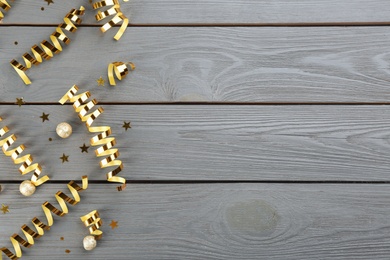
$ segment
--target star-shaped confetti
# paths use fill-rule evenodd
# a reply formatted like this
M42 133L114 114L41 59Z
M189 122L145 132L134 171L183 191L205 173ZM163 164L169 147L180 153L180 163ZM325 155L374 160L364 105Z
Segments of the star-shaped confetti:
M122 127L125 128L126 132L130 127L131 129L131 122L125 122L124 120L124 123Z
M118 221L116 221L112 220L109 226L111 226L112 229L114 229L118 227Z
M43 0L48 3L49 6L52 2L54 4L53 0Z
M25 105L25 102L23 98L23 97L19 98L16 98L16 103L14 104L17 104L20 108L24 103Z
M105 80L101 77L97 80L96 80L98 84L98 86L104 86L105 82Z
M85 142L83 145L84 146L78 147L81 149L81 153L85 153L84 152L88 153L89 146L86 146Z
M49 121L49 114L42 113L42 116L39 117L42 119L42 122L45 122L46 120Z
M2 204L1 212L2 210L3 214L7 214L5 213L10 212L9 210L9 206Z
M62 157L59 158L62 160L62 163L67 162L69 162L68 158L69 160L69 156L65 155L64 153Z

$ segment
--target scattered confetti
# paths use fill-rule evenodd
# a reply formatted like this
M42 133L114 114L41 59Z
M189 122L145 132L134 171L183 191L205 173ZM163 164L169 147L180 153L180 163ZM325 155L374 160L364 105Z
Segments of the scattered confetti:
M50 141L52 141L52 138L47 139Z
M104 86L105 82L105 80L101 77L97 80L96 80L98 84L98 86Z
M118 221L116 221L112 220L109 226L111 226L112 229L114 229L118 227Z
M9 206L2 204L1 212L2 210L3 214L7 214L5 213L10 212L9 210Z
M54 4L53 0L43 0L49 4L47 5Z
M69 160L69 156L65 155L64 153L62 157L59 158L62 160L62 163L67 162L69 162L68 158Z
M60 241L61 239L63 242L64 238L65 237L60 237Z
M71 250L67 249L64 251L68 254L71 253Z
M42 113L42 116L39 117L42 119L42 122L45 122L46 120L49 121L49 114Z
M18 42L16 41L13 43L16 45L18 45Z
M83 145L84 146L78 147L81 149L81 153L85 153L84 152L88 153L89 146L86 146L85 142Z
M124 123L122 127L125 128L126 132L130 127L131 129L131 122L125 122L124 120Z
M14 104L16 104L20 107L25 104L24 98L22 97L20 98L16 98L16 103Z
M45 10L44 7L41 7L41 11L44 11Z

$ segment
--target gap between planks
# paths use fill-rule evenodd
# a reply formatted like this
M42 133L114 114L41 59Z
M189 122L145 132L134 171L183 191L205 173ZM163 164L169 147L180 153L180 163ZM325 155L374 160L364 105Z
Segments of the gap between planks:
M390 26L390 21L383 22L334 22L312 23L208 23L210 24L184 23L172 24L168 23L150 24L129 24L128 27L187 27L356 27L379 26ZM0 27L55 27L59 24L36 24L14 23L7 24L0 24ZM103 24L81 24L76 27L101 27ZM115 25L112 27L120 27L120 25Z
M366 184L370 185L377 184L377 185L390 184L390 181L349 181L329 180L319 181L289 180L284 181L282 180L219 180L126 180L127 185L135 184L172 185L176 184L178 185L185 184L189 185L200 184L290 184L294 185L309 184L332 184L336 185L341 184L341 185L348 184ZM98 184L119 185L116 183L110 183L104 180L88 180L89 184ZM44 184L67 184L70 180L49 180ZM21 182L18 180L4 180L0 182L3 184L18 184ZM73 180L77 183L81 183L81 181Z
M386 106L390 105L390 102L229 102L219 101L201 102L197 101L183 102L179 101L167 102L144 102L98 102L99 105L163 105L213 105L222 105L245 106L251 105L254 106L337 106L371 106L375 105L382 106ZM58 106L64 106L57 102L27 102L22 105L25 106L39 106L43 105ZM17 105L13 102L0 102L0 106ZM66 103L63 105L74 105L71 103Z

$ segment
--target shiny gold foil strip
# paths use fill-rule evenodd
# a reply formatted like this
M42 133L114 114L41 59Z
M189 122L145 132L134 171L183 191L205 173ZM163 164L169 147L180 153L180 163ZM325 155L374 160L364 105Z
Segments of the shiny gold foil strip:
M96 241L97 240L100 240L102 236L103 232L100 230L99 229L102 225L103 223L97 210L93 210L93 211L81 217L80 218L83 223L88 229L91 235L95 236Z
M117 24L122 22L120 28L114 37L115 40L119 40L122 36L127 28L128 24L129 24L129 20L122 12L120 8L120 5L118 0L104 0L92 4L93 9L96 9L103 8L108 10L102 11L99 10L95 17L97 21L100 21L110 16L112 17L111 20L106 23L101 27L101 31L104 33L111 28ZM105 7L109 7L108 9Z
M32 54L26 53L22 55L25 65L23 65L14 59L10 63L15 70L26 85L32 84L26 73L27 70L31 68L33 64L38 65L44 61L51 59L54 55L59 53L62 51L62 47L61 43L69 44L71 40L67 36L63 31L66 31L74 33L77 29L76 25L78 25L83 21L78 17L84 14L85 9L82 5L78 10L72 9L64 18L64 23L59 24L55 31L50 35L50 39L51 43L48 41L44 40L40 43L41 47L35 45L31 47Z
M123 62L113 62L108 65L108 74L109 84L112 86L116 85L114 74L115 72L115 76L120 80L124 79L129 72L127 65L129 65L130 69L130 71L132 71L136 68L135 67L134 63L130 62L125 63Z
M27 226L27 224L22 225L21 229L24 235L25 239L21 236L15 233L9 238L14 248L15 253L5 247L0 248L0 251L6 255L10 259L14 260L20 258L22 255L22 251L21 246L28 248L32 247L35 243L34 239L37 239L44 235L44 231L50 230L50 228L54 223L53 214L61 217L65 216L68 212L68 208L66 204L67 203L73 206L79 203L81 199L79 193L84 190L88 188L88 180L87 176L82 176L82 187L73 181L70 181L67 186L72 195L72 198L61 191L59 191L54 195L61 209L57 208L47 201L42 204L42 209L46 217L47 223L42 222L36 217L32 218L32 222L34 229ZM0 252L0 260L2 260L2 255Z
M100 146L95 151L96 157L107 157L100 161L100 168L112 167L116 167L115 169L106 174L107 181L121 183L122 185L117 187L118 191L123 191L126 187L126 179L121 177L115 176L124 169L122 161L117 159L119 156L119 152L117 148L112 149L116 143L116 139L113 137L109 137L112 132L110 126L91 126L98 116L104 112L103 108L99 107L92 112L91 112L97 103L98 102L94 99L87 101L91 95L89 91L76 95L79 87L75 85L58 101L62 104L68 101L72 102L75 110L82 122L85 122L89 132L94 133L100 133L90 139L90 144L93 146Z
M33 172L31 179L31 183L32 182L34 186L38 186L49 180L49 177L46 175L39 178L42 171L42 167L37 163L33 163L33 157L29 154L23 155L25 156L20 156L23 152L25 150L25 146L22 144L13 149L9 148L16 142L17 138L14 134L9 134L9 129L6 125L0 129L0 145L2 148L3 153L7 156L12 158L14 164L22 164L19 168L19 172L23 175ZM0 122L3 120L0 116Z
M11 5L6 1L8 0L0 0L0 9L2 9L3 9L3 12L2 11L0 10L0 23L4 17L4 13L2 13L5 12L7 12L10 8L11 10Z

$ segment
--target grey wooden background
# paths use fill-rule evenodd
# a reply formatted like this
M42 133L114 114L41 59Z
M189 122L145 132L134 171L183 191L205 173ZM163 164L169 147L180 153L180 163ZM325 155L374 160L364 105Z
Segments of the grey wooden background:
M58 1L50 5L43 1L15 1L0 27L0 114L8 125L53 180L38 189L34 196L25 199L18 191L19 183L24 179L8 157L0 156L0 183L5 189L0 194L0 204L10 205L9 214L0 214L0 245L10 247L9 237L35 216L42 217L41 204L47 200L55 202L54 195L57 190L66 191L66 183L87 173L91 181L89 189L81 194L83 200L63 218L55 218L55 224L31 249L23 250L25 259L389 259L390 251L390 162L390 116L388 112L390 71L390 3L386 0L346 0L342 1L322 0L206 0L202 1L134 0L122 4L122 9L132 20L127 32L118 43L112 39L114 32L100 33L87 0ZM116 193L115 186L104 181L105 170L100 169L92 148L82 155L79 148L92 136L79 121L71 106L56 103L74 83L84 90L90 90L106 110L98 122L112 127L126 169L120 174L128 180L127 191ZM67 12L84 4L87 10L83 24L62 53L27 72L34 84L26 87L9 65L10 59L18 58L33 45L46 39ZM78 218L94 209L99 210L103 219L103 237L95 251L87 252L82 248L82 239L88 233ZM133 61L138 68L115 87L97 87L96 80L102 75L105 79L108 62ZM64 141L55 135L55 126L64 121L71 123L75 133ZM50 121L41 123L41 112L50 113ZM131 121L133 127L126 132L122 127L123 121ZM23 96L27 104L19 108L14 102ZM64 153L69 155L69 163L62 164L59 157ZM118 221L119 229L110 229L110 220Z

